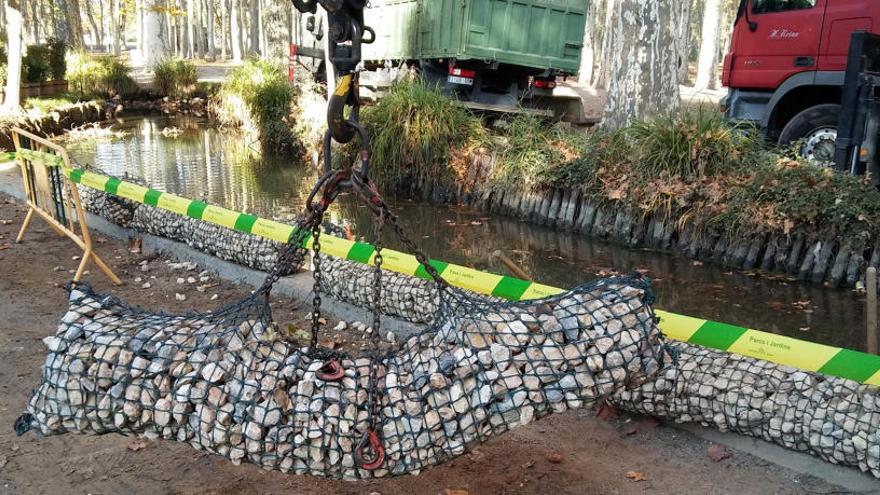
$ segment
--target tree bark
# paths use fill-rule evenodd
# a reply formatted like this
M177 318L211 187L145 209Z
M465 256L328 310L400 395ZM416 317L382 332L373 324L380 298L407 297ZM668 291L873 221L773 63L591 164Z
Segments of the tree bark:
M88 20L92 30L92 35L91 40L94 46L100 46L102 43L100 32L98 25L93 14L92 1L86 1L85 6L86 16Z
M690 58L689 54L690 38L690 27L692 7L692 0L684 0L681 4L681 10L679 16L678 32L676 36L679 56L679 81L682 85L687 82L689 78L689 68Z
M664 0L621 0L613 35L614 41L608 55L613 54L609 75L610 84L602 125L605 129L614 130L625 126L633 121L659 114L675 112L679 107L678 75L675 50L669 48L675 46L676 21L671 3Z
M7 77L3 107L4 113L11 113L19 108L20 102L21 71L23 43L23 18L20 6L16 0L7 0L5 16L6 20L7 44L8 57L7 64Z
M83 31L81 21L81 12L79 0L66 0L67 4L67 7L64 12L66 17L66 21L69 31L69 44L72 49L84 49L85 47Z
M194 13L193 6L193 0L181 0L181 7L186 13L186 21L182 29L185 29L183 56L188 58L193 56L194 52L194 37L193 30L194 21L193 17Z
M694 87L701 90L709 88L715 78L715 69L717 57L717 41L719 22L720 0L706 0L702 19L701 40L697 72Z
M163 40L163 35L165 20L162 13L154 7L161 5L162 0L144 0L143 23L143 43L142 62L145 68L151 68L159 61L164 58L166 51L166 46Z
M31 30L32 36L34 43L39 44L41 43L41 37L40 28L38 6L39 8L38 2L34 0L31 3Z
M214 0L207 0L207 26L208 48L208 59L212 61L216 58L215 26L214 24L215 16L215 11Z
M607 0L605 5L604 28L602 47L601 61L597 75L596 86L608 90L609 74L613 60L615 56L611 52L614 36L615 25L614 23L615 15L619 9L619 2L614 0Z
M593 25L595 21L596 7L596 2L590 2L587 12L584 31L583 44L581 55L581 61L578 72L578 84L581 86L589 86L592 80L593 74L594 62Z
M229 31L229 18L228 14L229 10L229 0L220 0L221 12L221 31L220 48L221 52L220 59L227 60L227 39Z
M249 19L250 17L249 55L259 55L260 51L260 46L259 42L260 34L260 9L259 0L250 0L250 12Z
M120 39L123 35L121 26L125 25L121 21L122 14L121 11L121 0L111 0L110 5L110 27L112 39L112 55L119 55L121 48L121 42L124 41Z
M231 0L230 16L232 59L236 62L242 61L243 35L242 9L241 0Z

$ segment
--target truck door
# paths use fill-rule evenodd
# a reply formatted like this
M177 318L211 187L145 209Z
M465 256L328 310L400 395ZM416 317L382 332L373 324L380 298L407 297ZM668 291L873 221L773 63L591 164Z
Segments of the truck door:
M745 26L745 22L737 26L732 65L728 86L737 88L774 89L794 73L817 70L823 17L826 0L751 0L749 7L749 17L756 27L754 31Z
M851 34L856 31L863 31L870 32L876 27L871 18L880 17L880 3L869 0L826 0L825 18L819 57L818 69L825 71L841 71L845 70Z

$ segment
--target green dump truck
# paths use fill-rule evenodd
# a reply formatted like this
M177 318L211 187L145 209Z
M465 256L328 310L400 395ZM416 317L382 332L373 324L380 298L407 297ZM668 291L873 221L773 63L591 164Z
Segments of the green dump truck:
M439 84L444 91L455 95L470 107L484 110L511 111L524 107L539 113L552 114L576 121L583 115L579 97L554 94L558 77L576 73L579 67L584 31L587 1L583 0L371 0L364 14L365 24L376 32L375 42L363 46L364 72L361 77L363 86L377 90L392 83L404 71L418 71L428 82Z

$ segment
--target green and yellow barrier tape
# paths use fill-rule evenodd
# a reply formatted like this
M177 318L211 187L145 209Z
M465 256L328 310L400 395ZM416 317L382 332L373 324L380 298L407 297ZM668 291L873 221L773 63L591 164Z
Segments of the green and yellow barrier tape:
M868 384L880 386L880 356L814 343L743 327L657 310L661 330L669 337L677 340L765 360L802 369L845 378ZM293 226L195 201L109 177L77 169L64 170L72 181L120 197L283 243L288 242L294 232ZM454 286L515 301L546 297L562 293L564 289L481 271L436 260L429 261L447 282ZM322 252L339 258L362 263L371 263L376 253L373 245L330 236L321 239ZM406 275L429 279L428 274L413 255L383 248L383 268ZM311 247L311 237L306 240L306 247Z

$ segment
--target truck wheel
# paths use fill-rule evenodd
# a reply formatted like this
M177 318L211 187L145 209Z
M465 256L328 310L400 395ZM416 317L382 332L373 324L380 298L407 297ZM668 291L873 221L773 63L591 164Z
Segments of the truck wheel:
M821 104L806 109L799 113L785 125L777 143L783 148L796 142L800 142L799 152L801 156L821 166L829 166L833 164L838 125L838 118L840 111L840 104Z

